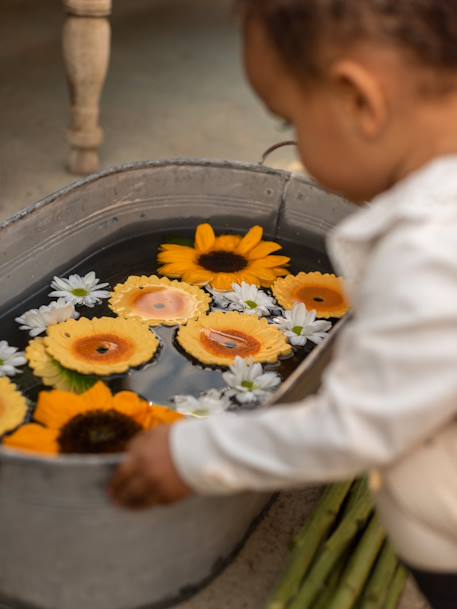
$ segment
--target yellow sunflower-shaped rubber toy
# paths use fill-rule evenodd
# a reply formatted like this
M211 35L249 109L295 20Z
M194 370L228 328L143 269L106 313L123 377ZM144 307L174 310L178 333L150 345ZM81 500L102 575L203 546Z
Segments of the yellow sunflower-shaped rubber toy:
M190 319L196 319L210 308L211 297L200 288L180 281L172 281L165 277L160 278L156 276L130 276L125 283L116 285L109 303L111 309L121 317L130 318L137 318L147 322L149 326L170 326L184 324Z
M65 368L47 352L44 338L36 338L29 343L25 351L26 358L30 367L33 371L34 375L41 379L44 385L64 391L69 391L75 393L82 393L91 387L97 381L96 377L84 375Z
M63 454L86 454L115 453L124 451L128 443L137 433L161 425L173 424L185 417L163 406L152 406L131 392L121 392L113 396L108 387L99 381L93 388L79 396L71 393L57 390L40 394L34 416L37 423L25 425L3 441L10 448L50 455Z
M281 249L280 245L274 242L262 241L263 231L262 227L255 226L243 237L228 235L216 236L210 224L202 224L197 227L194 248L186 246L170 244L163 244L157 260L164 265L157 270L163 275L174 278L181 278L188 283L196 285L210 285L217 290L224 291L231 290L232 284L244 282L264 287L270 287L277 277L288 275L288 270L283 267L291 260L287 257L270 254Z
M282 356L290 354L292 349L282 333L262 318L242 313L232 312L225 313L215 312L188 323L179 329L177 340L184 350L202 363L210 365L230 366L237 356L248 359L254 362L271 363L275 362Z
M23 422L27 412L27 402L23 395L20 393L15 384L6 378L0 378L0 436L5 433L14 429Z
M342 278L329 274L322 274L318 272L311 273L301 273L277 279L272 288L273 293L280 305L286 309L292 309L295 304L303 302L309 311L315 311L318 318L341 318L349 311L350 305L345 295L343 282Z
M100 318L72 320L48 328L48 336L44 339L47 352L64 367L85 374L106 375L126 372L129 368L141 365L150 360L156 352L159 346L159 341L144 322L134 319L110 318Z

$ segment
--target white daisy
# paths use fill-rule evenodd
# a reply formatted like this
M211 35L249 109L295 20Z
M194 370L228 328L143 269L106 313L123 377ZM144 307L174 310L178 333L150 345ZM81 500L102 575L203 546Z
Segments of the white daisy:
M308 340L316 344L321 342L327 337L328 333L332 326L330 322L323 320L316 321L316 314L314 311L310 312L303 303L298 303L290 310L284 311L284 317L278 317L272 320L287 337L290 343L295 346L304 346Z
M255 285L243 282L240 284L232 284L232 292L227 292L223 294L223 298L228 302L228 309L259 316L266 316L270 315L272 309L277 307L273 298L269 296Z
M234 363L227 372L223 373L223 377L229 388L228 395L236 397L237 401L241 403L256 402L264 400L269 397L272 391L280 384L281 380L279 374L272 372L264 373L261 364L257 363L253 364L237 356Z
M50 287L54 289L49 295L51 297L64 298L66 302L76 305L83 305L91 307L101 302L101 300L110 297L110 292L103 289L109 285L108 283L100 283L93 270L83 277L76 274L71 275L67 278L54 277Z
M10 346L6 341L2 340L0 343L0 377L7 376L13 376L18 373L23 372L15 367L17 366L22 366L26 364L26 360L24 352L18 351L18 349Z
M174 396L173 400L177 407L179 413L197 418L204 418L224 412L230 407L231 403L228 397L222 392L215 389L210 390L202 394L197 398L190 395L178 395Z
M75 311L74 305L66 302L62 297L59 300L52 302L47 306L42 306L38 309L31 309L15 320L17 323L21 324L20 329L29 331L30 337L35 337L45 332L48 326L60 323L66 321L71 318L76 319L80 316Z

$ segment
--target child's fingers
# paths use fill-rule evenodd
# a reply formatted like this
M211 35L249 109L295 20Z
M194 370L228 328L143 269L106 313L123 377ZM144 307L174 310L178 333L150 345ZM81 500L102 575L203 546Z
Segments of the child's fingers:
M119 466L114 475L111 481L109 490L111 495L115 496L135 475L137 471L137 465L135 459L131 455L127 455L127 457L123 463Z
M150 486L145 478L141 476L136 476L126 479L118 484L116 488L113 492L113 498L116 503L124 507L133 508L137 508L143 505L149 505L153 497Z

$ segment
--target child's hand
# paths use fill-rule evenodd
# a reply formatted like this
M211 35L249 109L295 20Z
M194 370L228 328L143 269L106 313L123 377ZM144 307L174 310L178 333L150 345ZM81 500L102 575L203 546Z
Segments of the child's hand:
M178 474L171 457L169 436L171 430L170 426L161 426L149 432L141 434L131 442L125 461L119 468L112 481L109 492L114 501L121 506L132 509L144 509L156 505L172 503L179 501L189 496L192 491L184 482Z

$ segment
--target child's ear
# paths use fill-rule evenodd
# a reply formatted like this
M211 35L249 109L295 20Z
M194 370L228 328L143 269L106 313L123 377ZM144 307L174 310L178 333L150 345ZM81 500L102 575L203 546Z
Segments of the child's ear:
M343 103L344 110L349 113L349 117L357 131L366 138L373 139L379 136L385 124L387 113L387 102L380 82L368 70L358 63L348 60L338 62L333 65L330 74L331 82L337 93L339 101Z

